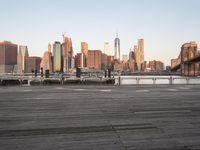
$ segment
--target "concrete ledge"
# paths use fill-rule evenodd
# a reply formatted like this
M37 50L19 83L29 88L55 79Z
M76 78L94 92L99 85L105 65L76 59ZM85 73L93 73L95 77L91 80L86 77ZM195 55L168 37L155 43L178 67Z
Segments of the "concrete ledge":
M38 79L34 79L30 81L30 85L32 86L36 86L41 85L41 81Z
M82 83L81 79L80 78L76 78L72 79L68 78L64 80L63 83L65 85L69 85L67 84L72 85L77 85Z
M115 84L115 80L114 78L110 79L91 78L83 78L85 79L76 78L72 79L68 78L63 80L59 79L50 79L52 78L42 80L38 78L37 78L30 80L30 82L27 81L29 80L25 80L21 81L16 79L11 79L1 80L0 82L0 86L13 85L22 85L27 84L32 86L49 85L113 85Z
M63 83L59 80L61 79L44 79L42 82L43 85L59 85Z
M88 78L82 81L82 83L86 85L105 85L109 84L114 85L115 83L115 79L107 79L93 78Z
M19 80L15 79L5 79L1 81L0 85L4 86L9 85L20 85L21 83Z

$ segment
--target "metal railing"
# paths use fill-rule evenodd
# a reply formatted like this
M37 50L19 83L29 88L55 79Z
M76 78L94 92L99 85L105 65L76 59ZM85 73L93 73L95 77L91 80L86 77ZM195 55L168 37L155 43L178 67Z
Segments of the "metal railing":
M187 84L200 84L200 77L183 77L175 76L177 77L169 76L165 77L159 76L155 77L155 76L150 77L140 76L130 76L126 77L122 76L117 76L119 77L115 77L115 84L118 85L146 85L144 84L153 85L163 85L161 84L170 85Z

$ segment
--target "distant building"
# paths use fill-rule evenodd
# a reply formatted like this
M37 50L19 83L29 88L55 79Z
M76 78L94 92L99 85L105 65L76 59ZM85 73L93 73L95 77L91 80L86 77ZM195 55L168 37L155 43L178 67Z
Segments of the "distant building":
M18 59L17 57L18 71L20 73L24 73L25 71L25 58L29 56L28 49L28 47L26 46L19 46Z
M134 72L135 70L135 54L133 50L132 52L132 48L129 53L129 66L130 72Z
M141 66L141 70L144 71L147 69L148 65L147 61L144 61Z
M39 73L40 72L40 68L41 58L39 57L26 57L25 60L25 73L30 73L35 72L35 71Z
M171 71L171 66L166 66L166 71L169 72Z
M129 59L128 55L122 55L122 61L127 62Z
M120 62L117 60L115 60L114 63L114 71L121 72L125 72L129 70L129 62L121 61Z
M179 54L179 57L174 59L171 59L171 68L172 68L180 64L181 63L181 59Z
M84 54L82 53L77 53L75 56L75 68L83 68L84 66Z
M107 56L107 59L108 69L114 70L114 56Z
M73 62L73 49L72 42L71 38L67 37L66 38L63 34L62 52L62 62L63 66L62 67L64 68L60 69L64 71L64 72L68 72L70 68L71 70L73 66L73 64L72 66Z
M81 42L81 52L83 55L83 67L87 67L88 53L88 43L84 42Z
M102 52L99 50L89 50L88 53L88 57L87 66L88 68L92 68L100 70L101 68L101 56Z
M41 62L40 67L43 68L44 72L46 70L50 70L48 71L53 72L53 58L51 50L51 45L49 42L48 47L48 51L45 52L42 58Z
M138 39L138 46L134 46L135 58L135 59L137 66L137 70L140 71L145 71L141 68L144 68L142 66L144 62L144 39Z
M148 68L152 71L163 71L164 69L164 63L160 61L152 60L154 61L149 61Z
M63 71L62 68L63 70L62 59L62 52L61 43L56 41L53 45L53 60L54 70L53 68L54 72L62 72Z
M106 70L108 65L107 60L107 55L104 53L102 53L101 56L101 68L102 70Z
M120 57L120 39L118 37L118 33L114 41L114 45L115 55L114 56L115 60L121 61L119 60L121 60Z
M4 41L5 42L0 42L0 73L13 73L15 69L16 66L17 68L17 55L18 47L17 45L10 42Z
M196 42L192 41L193 42L186 43L182 45L181 50L181 74L184 76L196 76L198 75L199 67L199 63L184 63L186 62L193 58L194 57L198 55L198 51L197 48L198 46Z

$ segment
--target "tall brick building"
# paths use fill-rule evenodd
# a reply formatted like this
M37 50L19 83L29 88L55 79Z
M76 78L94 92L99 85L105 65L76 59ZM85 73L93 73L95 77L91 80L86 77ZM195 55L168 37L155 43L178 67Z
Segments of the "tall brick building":
M99 69L100 71L101 67L101 58L102 52L99 50L89 50L88 53L87 67L90 68Z
M14 44L10 42L4 41L5 42L0 42L0 73L12 73L17 65L17 57L18 45Z
M26 57L25 60L25 73L31 73L33 71L37 70L37 72L40 72L40 68L41 58L39 57Z

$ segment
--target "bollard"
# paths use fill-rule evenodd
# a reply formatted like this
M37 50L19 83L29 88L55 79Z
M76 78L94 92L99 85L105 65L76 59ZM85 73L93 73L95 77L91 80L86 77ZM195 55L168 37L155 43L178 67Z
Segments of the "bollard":
M45 70L45 78L49 78L49 70Z
M32 80L28 80L28 86L30 86L30 81Z
M41 72L41 77L43 77L44 76L43 67L39 68L42 70L40 70Z
M76 68L76 77L79 78L81 77L81 68Z
M156 78L153 78L153 85L156 85Z
M108 69L108 78L111 78L111 69Z
M37 69L34 70L35 77L37 77Z
M171 75L169 79L169 84L172 85L173 83L173 79Z
M139 79L140 78L136 77L136 84L139 85Z
M107 70L105 70L105 78L107 78Z
M190 80L188 76L186 79L187 85L189 85L189 80Z

